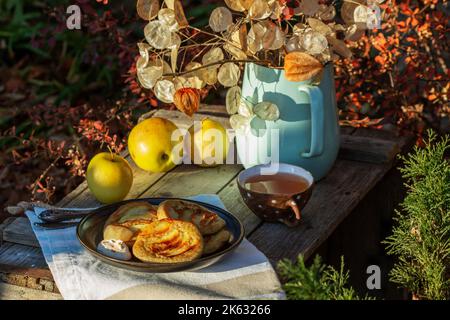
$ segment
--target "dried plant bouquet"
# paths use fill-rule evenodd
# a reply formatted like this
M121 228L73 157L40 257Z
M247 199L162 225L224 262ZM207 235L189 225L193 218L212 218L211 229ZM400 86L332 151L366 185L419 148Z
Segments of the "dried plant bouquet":
M139 16L149 22L144 29L146 42L139 43L140 56L137 63L137 72L139 81L142 87L152 90L160 101L167 103L174 103L179 110L190 116L198 110L200 102L202 89L219 84L229 88L226 101L227 109L231 116L231 125L236 129L242 128L250 117L255 115L265 120L277 120L279 116L278 107L270 102L263 102L254 106L241 99L241 89L237 86L241 76L241 70L244 63L250 62L273 68L284 68L286 79L293 81L301 81L319 76L324 65L341 57L348 58L353 54L346 43L358 40L366 30L375 27L380 21L380 11L377 5L385 0L345 0L340 9L340 18L337 17L335 6L318 0L289 1L285 0L226 0L210 14L209 25L203 29L191 26L186 18L181 0L137 0L137 9Z

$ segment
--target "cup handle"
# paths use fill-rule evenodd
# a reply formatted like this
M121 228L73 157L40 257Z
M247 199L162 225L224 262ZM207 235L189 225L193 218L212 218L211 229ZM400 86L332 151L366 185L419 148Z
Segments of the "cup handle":
M301 212L297 204L293 199L289 199L286 203L286 205L290 207L293 211L295 214L296 220L301 220Z
M299 91L307 94L309 98L311 107L311 144L310 151L302 153L302 156L308 158L318 156L322 154L323 150L324 120L323 99L323 95L320 89L316 86L305 85L299 87Z

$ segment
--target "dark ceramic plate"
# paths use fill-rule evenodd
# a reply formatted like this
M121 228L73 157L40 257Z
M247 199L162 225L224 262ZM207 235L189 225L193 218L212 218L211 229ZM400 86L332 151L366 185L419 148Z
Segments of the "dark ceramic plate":
M129 202L142 201L155 205L159 205L162 201L168 200L170 198L149 198L143 199L128 200L102 207L89 214L81 220L77 228L77 236L82 245L95 257L111 265L121 268L139 272L160 273L198 270L211 265L217 262L240 244L244 237L244 229L242 223L228 211L209 204L191 200L182 200L192 202L203 206L218 214L226 222L226 226L232 236L228 244L219 251L214 253L189 262L161 264L162 263L148 263L142 262L134 258L129 261L124 261L108 257L100 253L96 250L98 243L103 239L103 227L108 217L118 208L124 204Z

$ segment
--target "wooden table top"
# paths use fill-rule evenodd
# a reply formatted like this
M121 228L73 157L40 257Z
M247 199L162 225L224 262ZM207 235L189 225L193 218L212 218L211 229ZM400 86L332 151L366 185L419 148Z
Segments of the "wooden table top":
M166 173L151 173L145 172L136 167L128 154L127 158L134 171L134 182L127 199L158 196L177 197L185 197L200 194L216 194L220 197L227 209L239 218L244 225L247 238L268 257L273 264L283 258L295 259L299 253L308 258L321 245L394 164L396 156L409 140L384 131L365 129L342 128L342 144L338 160L327 177L318 182L311 199L303 211L303 221L298 227L289 228L281 224L265 223L259 220L246 206L240 196L235 179L239 172L244 168L240 165L224 165L213 168L202 168L192 165L181 165ZM0 299L61 299L27 218L8 218L0 227ZM207 116L217 120L229 127L227 116L223 106L203 106L200 112L191 119L176 111L159 110L151 112L148 116L158 116L168 118L181 127L187 127L195 120L201 119ZM85 181L57 204L68 207L95 207L99 204L90 193Z

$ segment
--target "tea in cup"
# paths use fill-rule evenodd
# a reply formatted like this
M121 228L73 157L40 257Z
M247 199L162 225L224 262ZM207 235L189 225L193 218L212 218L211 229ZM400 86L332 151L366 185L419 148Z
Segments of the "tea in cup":
M270 172L269 165L260 165L252 167L241 172L237 178L238 187L245 203L253 213L263 220L269 222L282 222L289 226L293 226L298 225L301 220L301 211L311 197L314 180L310 172L300 167L288 164L278 163L276 172Z

